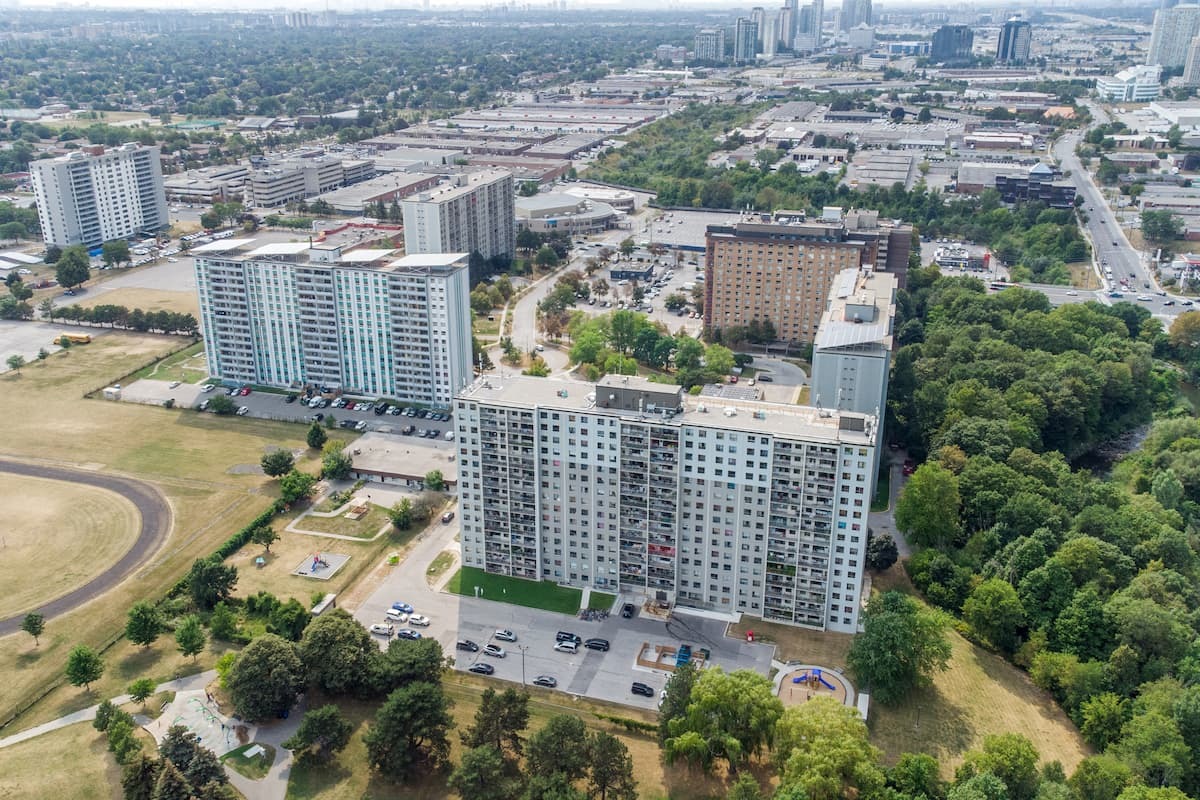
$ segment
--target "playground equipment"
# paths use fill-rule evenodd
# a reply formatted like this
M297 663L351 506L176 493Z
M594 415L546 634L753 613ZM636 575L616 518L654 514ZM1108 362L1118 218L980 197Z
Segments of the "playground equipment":
M822 670L817 667L809 671L793 677L792 684L807 684L810 689L816 689L820 685L831 691L836 691L836 687L822 677Z
M314 553L312 564L310 569L310 573L315 573L320 568L328 568L329 565L327 561L323 559L319 553Z

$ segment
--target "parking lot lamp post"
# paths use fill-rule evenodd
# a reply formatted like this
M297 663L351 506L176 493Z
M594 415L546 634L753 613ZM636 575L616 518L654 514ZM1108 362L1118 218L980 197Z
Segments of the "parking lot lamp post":
M526 684L525 659L525 654L527 649L527 645L518 645L519 650L521 651L522 657L521 664L522 662L522 685L525 686Z

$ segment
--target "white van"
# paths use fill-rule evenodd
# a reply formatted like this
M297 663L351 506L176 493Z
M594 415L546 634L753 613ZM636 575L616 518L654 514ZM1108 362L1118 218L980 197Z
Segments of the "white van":
M454 431L447 430L444 437L446 441L453 441L455 437Z

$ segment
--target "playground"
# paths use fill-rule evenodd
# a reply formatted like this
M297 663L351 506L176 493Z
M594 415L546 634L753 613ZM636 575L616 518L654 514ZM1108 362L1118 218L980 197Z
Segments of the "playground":
M350 560L350 555L333 553L317 552L305 558L293 571L295 575L322 580L329 580Z
M830 697L845 705L854 705L854 690L846 679L834 671L819 667L803 665L782 674L778 689L778 695L785 705L798 705L818 696Z
M162 714L145 727L159 742L171 726L180 725L187 727L196 737L198 743L220 756L249 742L254 734L250 727L236 719L227 717L222 714L216 702L203 690L178 692L173 702L164 709Z

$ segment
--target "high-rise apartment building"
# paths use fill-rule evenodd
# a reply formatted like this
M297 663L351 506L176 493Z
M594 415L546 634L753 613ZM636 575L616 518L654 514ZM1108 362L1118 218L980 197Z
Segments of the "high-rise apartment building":
M1002 63L1023 64L1029 60L1032 37L1032 29L1030 23L1014 17L1006 21L1001 30L997 50L997 61Z
M108 150L102 145L88 146L60 158L36 160L29 164L42 234L46 244L62 247L81 244L91 248L106 242L142 234L155 234L170 225L158 148L129 143Z
M1182 4L1169 8L1163 8L1156 11L1146 64L1163 66L1167 68L1184 66L1192 42L1200 33L1200 4Z
M827 209L820 219L808 220L802 212L779 211L771 218L754 217L731 225L709 225L706 235L705 323L716 330L746 326L755 320L772 322L779 340L800 343L813 343L834 277L844 270L866 267L895 274L902 287L911 246L912 227L889 220L879 221L877 212L855 210L843 216L839 208Z
M930 56L936 62L950 63L967 61L972 58L973 38L973 32L969 26L962 24L950 24L941 26L933 35Z
M696 34L694 44L694 56L696 60L708 62L723 62L725 58L725 29L717 28L715 29L703 29Z
M760 52L763 50L765 42L766 14L764 7L752 7L750 19L757 27L757 36L756 43Z
M452 174L447 183L405 199L401 203L405 233L406 253L448 253L455 252L478 253L485 258L512 257L515 252L515 221L514 188L512 174L505 170L485 170L477 172Z
M209 371L226 381L297 389L308 386L440 407L448 407L454 395L473 379L467 254L417 254L395 259L391 250L361 250L344 253L337 247L311 247L307 242L269 244L252 249L254 239L226 239L192 249Z
M858 0L843 0L838 21L838 30L845 31L851 30L856 24Z
M463 564L498 574L627 593L691 608L744 613L768 620L842 632L857 631L870 504L879 433L875 416L761 402L689 397L681 390L635 377L608 376L598 384L512 376L480 378L455 403Z
M778 42L777 50L792 50L794 42L795 18L795 9L793 4L786 4L777 11L776 26L776 34Z
M815 52L821 49L823 38L822 32L824 11L823 0L814 0L811 4L801 7L798 20L795 48L798 52Z
M751 19L742 17L736 20L734 35L734 63L748 63L754 60L759 51L757 46L758 38L758 27Z
M1200 86L1200 37L1194 38L1188 48L1186 62L1184 66L1184 72L1182 77L1184 85L1189 86Z
M821 319L813 350L810 400L815 407L882 416L886 407L887 387L892 349L897 283L894 275L869 269L853 270L848 269L835 276L830 292L828 305Z
M780 18L778 12L764 17L764 27L761 35L762 45L759 49L760 54L765 58L772 58L777 55L780 44L778 29Z

